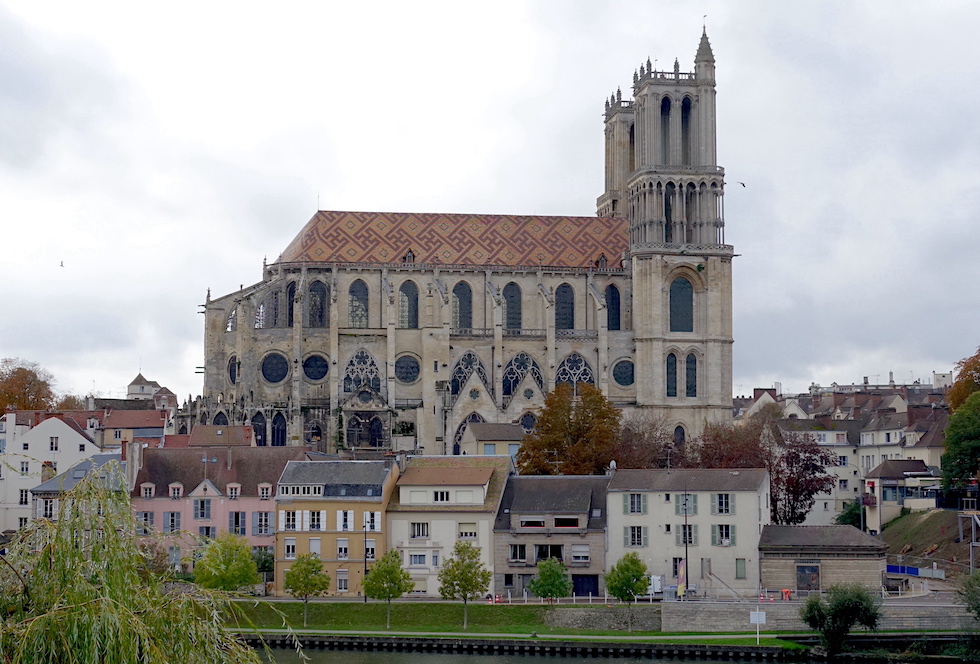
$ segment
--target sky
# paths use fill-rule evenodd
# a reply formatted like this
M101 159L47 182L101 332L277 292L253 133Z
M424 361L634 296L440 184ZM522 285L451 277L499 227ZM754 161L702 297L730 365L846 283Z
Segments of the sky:
M633 71L650 56L658 69L691 70L703 26L716 57L719 164L726 168L726 241L734 246L734 395L780 383L784 394L833 383L929 381L980 346L978 303L980 220L980 58L976 57L980 4L970 0L800 0L795 2L710 0L427 2L135 2L0 0L0 278L0 355L37 362L54 375L57 391L120 397L138 372L171 388L181 399L202 392L203 302L260 280L263 260L274 261L317 209L592 216L603 185L603 102L619 86L630 99Z

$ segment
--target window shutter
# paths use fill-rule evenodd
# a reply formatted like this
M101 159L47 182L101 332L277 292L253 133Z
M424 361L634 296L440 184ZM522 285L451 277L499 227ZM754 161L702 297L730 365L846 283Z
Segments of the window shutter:
M228 517L228 532L234 533L234 522L235 512L229 512Z
M678 498L675 502L675 515L682 515L682 506L684 502L683 494L678 494Z
M642 508L641 506L642 514L646 515L648 512L648 495L644 492L641 496Z
M320 527L321 531L327 530L327 510L320 510Z
M734 492L729 495L729 513L733 515L735 514L736 496Z
M692 545L697 546L699 542L698 541L698 525L692 525Z
M258 536L258 512L252 511L252 528L251 532L252 536Z
M629 529L630 528L625 526L623 527L624 539L624 547L628 547L630 544Z
M730 526L730 545L735 547L736 543L736 527L734 524Z
M280 509L279 514L279 531L285 531L285 511Z
M712 546L719 546L718 530L718 526L712 523L711 528L711 542Z
M375 520L374 529L375 531L380 532L382 529L382 512L377 510L374 514L374 522Z
M721 494L711 494L711 514L715 515L719 513L719 509L718 508Z
M630 494L628 493L623 493L623 514L629 514L629 510Z
M679 547L683 546L683 528L680 526L678 526L677 531L675 535L675 545Z
M154 524L154 512L149 512L148 515L148 523L151 528Z
M343 522L343 510L338 510L336 514L337 514L337 518L335 530L341 530Z
M175 516L175 530L179 531L180 529L181 531L181 513L176 511Z
M648 527L643 525L642 530L642 546L647 548L648 544Z
M698 494L690 494L689 504L691 505L691 515L697 515L698 511Z
M302 531L309 531L310 527L310 510L302 510Z

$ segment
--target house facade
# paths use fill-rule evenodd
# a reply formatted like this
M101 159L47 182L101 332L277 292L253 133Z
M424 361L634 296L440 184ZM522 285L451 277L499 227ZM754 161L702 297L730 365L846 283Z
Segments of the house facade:
M794 526L766 525L758 542L762 589L779 593L786 589L798 595L825 590L832 585L846 583L857 583L876 590L882 587L885 578L887 545L852 526Z
M602 597L605 591L604 576L606 569L606 488L608 476L512 476L508 480L493 529L493 550L494 564L493 593L502 597L521 599L532 595L527 586L537 572L536 567L543 560L553 558L562 562L568 569L574 595L581 597Z
M287 463L277 483L276 509L275 586L277 596L284 594L285 574L299 555L313 554L323 560L323 570L333 579L328 595L349 597L363 595L363 581L374 561L388 550L384 515L399 475L399 466L391 461L353 461L319 460L315 461L291 461Z
M494 524L507 481L515 471L510 456L411 456L398 481L386 514L389 548L397 549L415 584L415 594L439 597L438 572L451 554L457 541L468 541L479 551L481 563L494 573L495 561L493 550Z
M658 469L654 470L616 470L610 478L607 490L607 513L608 537L607 568L628 553L636 553L646 564L651 575L663 577L667 586L676 585L681 590L709 593L718 596L753 597L759 586L758 544L761 528L770 523L769 476L765 469Z

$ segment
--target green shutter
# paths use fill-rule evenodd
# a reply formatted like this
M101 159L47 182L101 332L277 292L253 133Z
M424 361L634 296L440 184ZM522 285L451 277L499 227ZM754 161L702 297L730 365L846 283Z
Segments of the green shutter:
M623 514L629 514L629 493L623 493Z
M730 546L736 546L736 527L734 524L730 526Z
M648 512L648 495L645 493L641 494L642 514L646 515Z
M719 513L719 506L720 498L721 494L710 494L711 500L711 514L715 515Z
M642 530L642 546L647 548L648 544L648 527L643 525Z
M719 546L718 530L718 526L712 523L711 528L711 542L712 546Z
M732 492L729 496L729 513L733 515L735 514L735 504L736 494Z
M691 494L691 499L689 503L692 509L691 515L697 515L698 509L697 511L698 503L698 494Z
M698 525L693 525L691 529L692 531L692 545L696 546L699 544L698 529Z
M624 526L623 530L624 536L624 547L628 547L630 545L629 538L629 527Z

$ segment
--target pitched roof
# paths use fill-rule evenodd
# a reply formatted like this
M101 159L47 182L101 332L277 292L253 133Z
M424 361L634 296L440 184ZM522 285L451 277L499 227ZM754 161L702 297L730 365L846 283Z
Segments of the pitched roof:
M840 549L875 551L883 553L887 550L887 544L849 525L807 526L764 525L758 546L761 552L765 549L775 550L780 548Z
M113 410L106 414L104 421L104 428L110 429L160 428L164 426L166 419L166 413L158 410Z
M408 467L398 480L398 486L485 486L490 480L493 474L493 468L482 467L468 468L458 468L449 473L440 468L430 468Z
M472 265L580 267L592 267L603 254L611 266L618 266L628 243L628 221L623 218L413 213L318 211L279 257L280 262L390 263L402 261L410 249L416 263Z
M227 493L226 486L230 483L241 484L241 496L258 496L258 484L276 484L288 460L302 460L306 458L306 449L301 447L229 447L217 454L218 463L201 463L202 449L150 448L143 450L143 465L138 474L132 496L140 497L140 484L150 482L162 487L178 482L188 488L195 487L204 480L206 471L207 476L222 493Z
M425 470L428 477L444 477L443 485L460 485L462 479L458 477L460 472L470 469L488 469L492 471L483 504L467 505L453 505L449 507L442 505L401 505L398 491L394 492L388 507L388 511L444 511L448 509L461 512L496 512L500 502L507 479L514 469L511 456L493 456L461 455L459 456L414 456L409 458L407 466L397 484L402 485L401 480L413 470Z
M253 430L251 426L219 425L195 425L192 430L187 443L189 447L215 447L237 446L250 447L253 443Z
M659 491L682 492L713 491L757 491L762 484L767 474L766 469L674 469L670 470L658 469L625 469L616 470L609 482L607 491Z
M81 460L66 471L32 488L31 492L36 495L44 493L49 494L59 494L67 492L76 487L89 473L98 472L109 488L116 490L125 490L125 465L119 454L106 453L94 455L90 458ZM103 467L112 462L117 462L120 466L117 472L109 476Z
M522 441L525 434L523 427L517 424L499 423L489 423L473 422L468 425L468 430L472 432L474 439L478 441Z
M495 524L495 530L510 530L510 512L526 514L537 513L562 514L583 514L587 516L588 529L602 529L605 525L606 487L610 478L606 476L513 476L508 481ZM598 516L594 516L595 509L599 510Z
M279 480L279 484L314 484L350 487L381 487L390 470L390 465L384 461L349 461L320 460L316 461L288 461Z
M905 473L928 473L930 470L923 460L917 459L890 459L880 463L866 474L865 478L894 479L903 479L906 477Z

